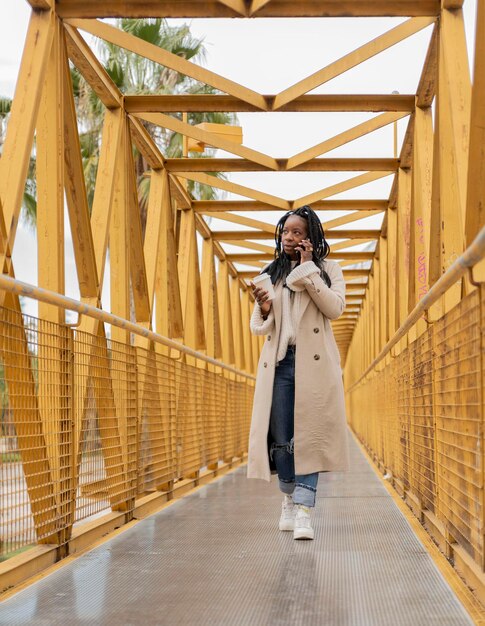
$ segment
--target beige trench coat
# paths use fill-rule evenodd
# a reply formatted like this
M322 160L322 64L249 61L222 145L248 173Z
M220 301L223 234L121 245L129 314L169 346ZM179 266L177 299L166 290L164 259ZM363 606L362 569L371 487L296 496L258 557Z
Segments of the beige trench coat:
M294 446L295 474L299 475L325 471L348 471L348 450L346 416L340 356L329 320L336 319L343 313L345 306L345 283L341 267L334 261L325 260L324 267L332 282L330 289L321 276L318 267L311 261L302 264L294 269L287 278L287 284L293 291L301 291L300 320L297 331L295 371ZM283 287L281 281L275 287L275 297L264 330L257 325L261 323L261 310L256 302L251 322L251 331L255 334L267 334L258 365L249 441L247 477L268 480L275 471L274 466L270 464L268 449L268 435L279 332L281 327L281 295Z

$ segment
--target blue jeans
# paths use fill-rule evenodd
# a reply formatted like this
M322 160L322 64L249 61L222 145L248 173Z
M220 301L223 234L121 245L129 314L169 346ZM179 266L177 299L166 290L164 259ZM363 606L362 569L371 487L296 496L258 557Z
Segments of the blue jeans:
M270 431L272 442L270 450L270 455L275 464L279 480L279 487L282 492L293 496L293 502L314 508L318 478L318 472L304 475L295 475L294 462L294 412L295 390L295 346L289 346L284 359L279 362L275 369L272 404L270 419Z

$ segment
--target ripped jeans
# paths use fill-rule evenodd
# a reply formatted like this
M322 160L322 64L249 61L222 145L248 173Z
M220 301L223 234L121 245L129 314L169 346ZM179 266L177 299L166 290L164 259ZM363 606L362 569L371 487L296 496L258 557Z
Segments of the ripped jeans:
M294 439L295 363L295 346L289 346L284 359L280 361L275 369L275 374L270 422L270 431L273 442L270 449L270 455L275 464L279 480L279 487L282 492L293 496L293 502L314 508L318 478L318 473L295 476L293 447Z

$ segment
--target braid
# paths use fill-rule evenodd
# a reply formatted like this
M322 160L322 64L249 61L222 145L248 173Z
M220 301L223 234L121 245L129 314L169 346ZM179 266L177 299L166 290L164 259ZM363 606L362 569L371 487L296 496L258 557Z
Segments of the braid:
M275 231L275 259L265 270L271 277L273 285L280 280L285 280L287 276L291 271L291 259L284 251L281 244L282 232L286 221L290 216L295 215L307 221L308 238L311 242L313 248L312 259L316 265L320 268L322 277L330 288L331 280L324 268L324 260L328 255L330 251L330 247L325 239L324 232L320 221L317 215L310 206L306 205L295 210L289 211L281 217L276 226Z

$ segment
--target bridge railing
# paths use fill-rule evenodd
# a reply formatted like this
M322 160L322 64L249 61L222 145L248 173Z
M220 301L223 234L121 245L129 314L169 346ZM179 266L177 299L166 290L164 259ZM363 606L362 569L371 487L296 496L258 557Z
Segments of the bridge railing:
M0 443L0 479L2 516L0 550L2 560L31 544L53 544L62 548L68 544L75 529L94 517L122 511L125 523L130 520L140 498L158 492L171 497L185 480L196 484L201 474L214 473L246 454L254 377L104 311L2 276L6 289L81 312L82 316L98 317L100 322L96 333L85 332L76 325L52 323L6 307L0 307L0 398L1 402ZM103 321L122 327L136 335L143 345L115 341L106 336Z
M476 288L442 317L434 321L426 317L427 329L398 354L391 350L434 302L467 271L483 258L485 251L485 227L466 251L435 284L414 309L393 337L354 383L347 382L347 405L351 426L374 460L467 581L485 600L484 491L484 472L485 290L484 284L472 281ZM352 345L347 358L352 359Z

